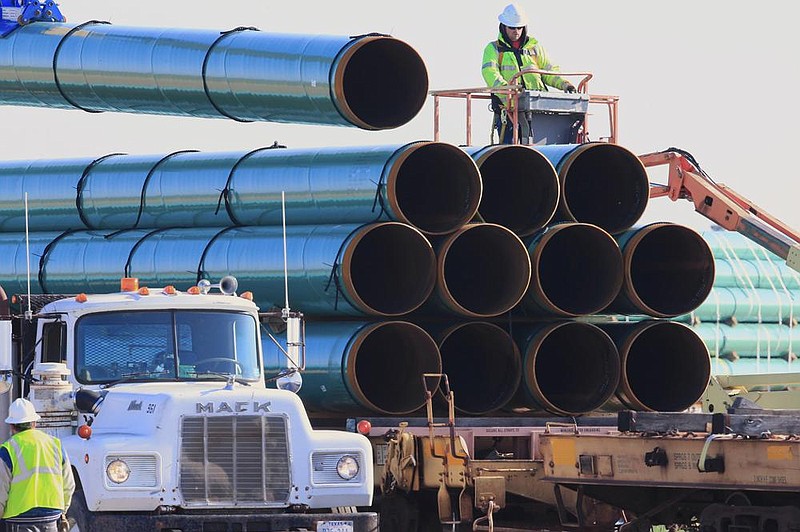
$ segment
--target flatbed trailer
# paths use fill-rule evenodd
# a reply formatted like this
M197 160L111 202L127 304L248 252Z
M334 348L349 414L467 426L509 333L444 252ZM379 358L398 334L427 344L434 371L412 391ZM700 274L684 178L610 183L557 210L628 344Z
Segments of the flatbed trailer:
M619 414L617 430L603 434L549 433L539 436L539 448L543 458L543 478L558 487L620 508L625 514L624 531L648 530L655 525L678 526L698 526L705 532L770 530L776 532L797 530L800 524L800 412L793 410L770 410L755 408L751 402L738 402L726 413L689 413L623 412Z

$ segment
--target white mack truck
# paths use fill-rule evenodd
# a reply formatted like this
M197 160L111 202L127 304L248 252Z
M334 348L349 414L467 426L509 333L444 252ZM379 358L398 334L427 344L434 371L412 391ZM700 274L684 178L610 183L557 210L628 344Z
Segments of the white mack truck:
M262 531L310 530L320 532L347 532L377 529L377 515L355 509L372 504L373 462L369 441L361 435L312 429L300 399L289 390L267 388L262 363L262 316L246 292L238 297L234 278L227 278L215 286L205 281L183 293L171 287L152 289L127 286L119 293L100 295L6 297L0 288L0 411L5 412L10 400L24 395L33 402L42 418L36 427L60 438L72 464L77 487L67 514L73 530ZM287 367L294 370L292 345L288 346ZM285 377L288 389L297 381Z

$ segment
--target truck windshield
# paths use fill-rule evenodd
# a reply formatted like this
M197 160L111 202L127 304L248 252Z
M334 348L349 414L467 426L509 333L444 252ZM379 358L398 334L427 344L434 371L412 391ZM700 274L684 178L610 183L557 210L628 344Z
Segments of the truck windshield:
M75 328L75 373L78 381L85 384L105 383L124 378L147 380L201 380L232 374L248 380L256 380L262 376L258 356L258 331L256 320L248 314L216 311L150 311L95 313L79 318Z

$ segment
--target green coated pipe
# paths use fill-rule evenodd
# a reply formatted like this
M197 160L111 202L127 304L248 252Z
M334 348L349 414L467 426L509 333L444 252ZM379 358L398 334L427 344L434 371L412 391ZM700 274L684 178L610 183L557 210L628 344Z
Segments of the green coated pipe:
M302 375L303 385L299 393L305 406L312 415L329 413L354 415L372 413L395 415L409 414L423 407L426 398L422 380L422 373L440 373L442 365L436 342L419 326L404 321L385 321L377 323L357 322L307 322L305 339L306 366ZM261 333L265 354L265 375L274 375L287 366L285 356L265 334Z
M742 259L735 257L729 259L715 258L715 265L716 275L714 287L758 288L780 290L787 289L793 290L800 289L800 274L787 266L785 262L774 260Z
M709 246L697 232L687 227L672 223L660 222L633 229L616 237L622 252L624 271L622 288L618 296L607 309L605 313L620 314L642 314L662 318L678 316L689 312L701 305L712 289L714 280L714 260Z
M741 323L759 323L763 322L782 323L786 322L793 323L800 315L800 290L791 290L785 291L760 288L748 289L729 287L714 287L702 304L689 314L680 316L678 320L692 322L699 321L706 322L735 321Z
M760 324L746 323L740 323L733 326L722 323L702 323L692 327L703 340L712 356L720 355L732 358L781 357L800 352L800 330L786 325L775 323L764 323Z
M475 161L481 173L483 192L478 210L478 221L497 224L506 227L522 238L531 235L549 223L557 210L560 194L559 180L555 169L548 159L530 147L522 145L491 145L483 147L467 147L463 148Z
M625 322L606 324L600 326L614 341L620 355L621 371L620 383L615 397L623 407L634 410L672 412L683 411L697 402L705 391L710 379L710 362L707 348L700 337L689 326L670 321L649 320L638 322Z

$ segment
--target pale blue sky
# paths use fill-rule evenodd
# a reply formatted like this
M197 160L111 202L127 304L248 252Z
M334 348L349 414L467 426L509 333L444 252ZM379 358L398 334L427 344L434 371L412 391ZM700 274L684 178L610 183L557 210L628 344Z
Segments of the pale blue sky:
M531 18L530 33L537 37L563 71L592 71L591 92L620 95L620 143L639 154L675 146L690 151L715 180L729 185L795 227L800 228L800 186L796 158L800 67L795 56L797 30L784 2L769 1L757 3L722 0L654 2L641 0L548 2L520 1ZM59 6L71 23L99 19L118 25L188 27L227 30L240 25L255 26L264 31L320 33L342 35L387 32L415 47L428 65L431 90L482 85L479 71L483 46L497 35L497 16L507 1L326 1L237 3L202 0L192 2L63 0ZM157 153L191 148L207 151L250 149L277 141L292 147L391 144L432 138L432 107L430 101L412 122L393 131L369 132L351 128L261 123L242 124L229 121L114 114L92 115L76 111L0 107L1 155L6 160L99 155L112 152ZM688 206L653 199L643 221L669 220L704 227L705 221ZM463 143L463 110L457 105L443 109L448 122L442 140ZM475 111L477 144L488 138L490 112L478 107ZM598 109L594 124L605 121L605 114Z

